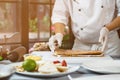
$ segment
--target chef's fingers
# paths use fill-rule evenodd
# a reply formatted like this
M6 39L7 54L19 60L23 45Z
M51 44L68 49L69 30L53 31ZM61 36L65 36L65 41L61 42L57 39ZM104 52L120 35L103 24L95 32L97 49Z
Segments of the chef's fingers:
M54 51L55 50L55 46L54 41L55 43L55 38L56 37L52 36L51 37L49 40L48 45L51 51Z
M103 45L104 43L105 38L102 38L100 43Z
M105 36L105 39L104 39L101 51L104 52L105 49L107 45L108 38L109 37Z
M64 34L58 33L55 35L55 38L57 41L59 47L62 45L63 35Z
M103 43L103 38L102 34L99 38L99 41L102 45Z
M62 45L62 41L60 40L58 40L58 46L60 47Z
M52 52L54 52L55 48L56 47L52 45L53 46L50 46L51 53Z

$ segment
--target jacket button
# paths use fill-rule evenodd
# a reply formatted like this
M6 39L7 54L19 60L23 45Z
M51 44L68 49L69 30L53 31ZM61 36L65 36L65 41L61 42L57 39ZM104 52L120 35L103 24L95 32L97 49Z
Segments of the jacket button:
M81 11L81 9L78 9L78 11Z
M105 7L103 6L102 4L101 8Z
M83 28L79 28L82 30L83 30Z

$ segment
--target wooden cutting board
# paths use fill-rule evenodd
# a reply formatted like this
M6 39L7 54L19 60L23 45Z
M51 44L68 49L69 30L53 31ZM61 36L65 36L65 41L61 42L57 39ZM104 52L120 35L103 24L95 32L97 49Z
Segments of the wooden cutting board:
M97 57L104 56L103 52L99 51L90 51L76 50L66 50L62 49L59 49L55 50L54 56L55 55L56 56L60 55L61 56L68 56L81 57L79 56L84 57L89 57L87 56L93 57Z

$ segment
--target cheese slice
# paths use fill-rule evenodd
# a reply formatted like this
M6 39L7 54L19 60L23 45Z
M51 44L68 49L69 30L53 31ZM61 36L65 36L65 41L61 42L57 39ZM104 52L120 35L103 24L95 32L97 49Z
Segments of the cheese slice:
M56 73L58 73L59 72L56 67L52 62L46 62L46 63L40 66L39 65L38 71L45 74Z

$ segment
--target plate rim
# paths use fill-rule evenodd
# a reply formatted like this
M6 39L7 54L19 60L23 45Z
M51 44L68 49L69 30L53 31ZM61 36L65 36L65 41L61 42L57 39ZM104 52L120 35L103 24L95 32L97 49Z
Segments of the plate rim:
M99 70L94 68L90 68L92 67L85 64L92 64L93 66L94 62L96 62L98 64L97 62L101 62L102 61L93 61L91 62L87 62L82 64L81 66L86 69L90 71L92 71L98 73L111 74L115 74L120 73L120 71L115 71L117 72L113 71L107 71L99 69ZM111 61L115 62L119 60L113 61L112 59ZM110 61L110 60L106 60L106 61ZM119 67L120 67L120 66L119 65ZM119 62L120 62L120 61L119 61Z
M15 73L28 76L37 77L44 78L45 77L50 78L54 78L68 75L71 73L75 72L76 71L80 68L80 65L75 66L77 65L73 65L67 64L69 65L67 66L72 68L68 69L68 71L62 73L48 74L42 74L38 72L33 72L35 73L29 72L25 71L27 72L21 72L15 71ZM19 62L11 64L11 66L13 66L21 64L23 62Z

